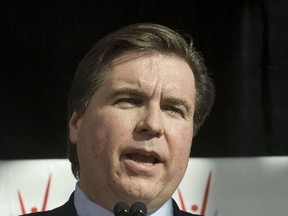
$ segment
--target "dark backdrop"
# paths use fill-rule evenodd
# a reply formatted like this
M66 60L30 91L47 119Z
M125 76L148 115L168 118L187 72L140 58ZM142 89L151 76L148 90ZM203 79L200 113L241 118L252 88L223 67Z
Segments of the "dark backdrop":
M210 157L215 156L243 156L288 155L288 131L287 127L288 117L288 75L287 71L288 47L288 1L284 0L232 0L211 1L203 0L174 1L114 0L106 0L102 1L88 0L71 1L65 0L37 0L33 1L7 0L1 2L1 43L0 47L1 51L0 159L45 158L59 158L66 156L66 102L72 77L78 62L96 41L108 33L125 25L137 22L154 22L166 25L174 29L187 32L193 37L195 45L205 58L210 72L215 82L217 94L215 106L205 124L194 140L192 156Z

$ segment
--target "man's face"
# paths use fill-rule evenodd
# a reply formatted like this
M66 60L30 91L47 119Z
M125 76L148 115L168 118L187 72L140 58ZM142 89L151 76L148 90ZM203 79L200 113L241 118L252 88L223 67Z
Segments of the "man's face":
M75 111L70 120L70 139L77 146L78 156L80 164L80 186L90 199L108 209L113 210L114 205L119 201L125 201L130 205L137 200L146 203L149 211L159 207L168 200L177 188L185 172L189 157L193 133L193 117L195 105L195 87L193 74L187 63L179 58L158 54L128 52L115 59L108 69L103 82L91 98L90 102L84 114L79 116Z

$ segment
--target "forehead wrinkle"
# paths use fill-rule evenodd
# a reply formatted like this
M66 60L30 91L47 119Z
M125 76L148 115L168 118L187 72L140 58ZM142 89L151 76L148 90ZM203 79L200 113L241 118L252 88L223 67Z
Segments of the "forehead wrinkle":
M163 84L161 84L161 79L162 78L158 77L152 81L154 82L149 84L151 90L152 88L151 97L159 95L160 99L162 97L164 88L163 89ZM149 87L148 88L149 90Z
M126 51L123 53L119 55L119 56L112 60L110 64L108 64L108 67L112 67L123 64L143 58L149 57L152 56L161 55L160 53L149 51L140 51L133 50L129 51Z

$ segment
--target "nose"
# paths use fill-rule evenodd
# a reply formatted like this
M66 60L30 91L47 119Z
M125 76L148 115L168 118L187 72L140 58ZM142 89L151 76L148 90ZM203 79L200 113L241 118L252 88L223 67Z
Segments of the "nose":
M162 118L161 113L161 108L151 107L149 108L145 108L143 112L142 112L136 129L138 133L146 134L153 137L159 137L163 135L164 131L164 127Z

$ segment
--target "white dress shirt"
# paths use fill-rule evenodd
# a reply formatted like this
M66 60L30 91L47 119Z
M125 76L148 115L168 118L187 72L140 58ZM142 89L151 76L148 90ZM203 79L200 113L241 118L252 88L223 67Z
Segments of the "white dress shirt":
M83 192L79 186L77 182L74 197L74 202L75 206L78 216L114 216L114 213L106 209L90 200L88 196ZM148 212L147 216L173 216L173 211L172 200L170 199L159 208L152 212Z

